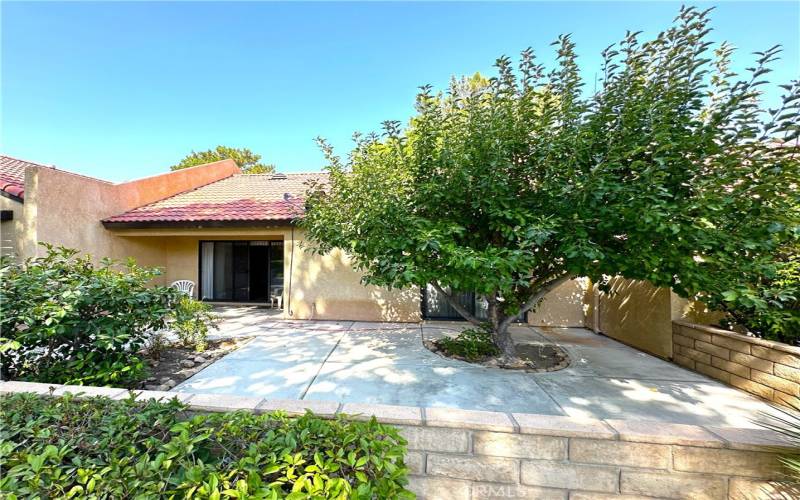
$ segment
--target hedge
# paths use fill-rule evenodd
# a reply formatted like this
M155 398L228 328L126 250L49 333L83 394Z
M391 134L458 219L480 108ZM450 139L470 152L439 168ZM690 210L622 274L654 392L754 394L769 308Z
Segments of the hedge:
M355 421L342 417L326 421L310 413L294 419L281 412L258 415L242 412L191 415L181 402L139 401L132 397L119 401L102 398L79 399L69 394L60 397L14 394L0 397L0 488L3 498L199 498L320 499L415 498L406 488L405 442L394 427L371 421Z

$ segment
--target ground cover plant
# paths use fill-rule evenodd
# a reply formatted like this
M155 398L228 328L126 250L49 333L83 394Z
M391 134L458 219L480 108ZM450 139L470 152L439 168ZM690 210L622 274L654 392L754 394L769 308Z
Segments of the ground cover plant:
M87 256L79 256L77 251L61 247L46 246L46 254L20 263L4 260L0 273L0 332L0 364L3 378L43 382L89 385L133 387L146 377L146 366L141 352L155 332L170 326L176 329L185 343L201 347L212 318L205 304L198 306L175 289L152 285L152 281L160 272L156 269L143 268L130 261L124 264L106 259L96 264Z
M0 488L5 498L166 498L359 499L414 498L405 488L407 469L404 464L405 444L396 429L374 421L324 420L310 414L292 419L281 413L258 415L245 412L187 415L182 403L128 400L114 401L105 398L77 399L70 395L55 398L26 394L0 396Z
M497 355L500 352L491 340L491 332L485 328L470 328L464 330L454 337L445 337L433 341L434 346L448 355L460 357L469 361L476 361Z
M753 66L740 76L731 69L732 45L713 43L709 12L683 7L672 26L647 42L634 32L603 52L604 63L596 93L585 92L572 39L564 35L554 43L558 62L550 71L537 61L532 50L523 51L517 70L507 56L496 60L497 76L455 79L444 93L423 87L416 100L416 114L404 129L398 122L385 122L383 135L356 136L356 147L346 159L339 158L327 143L320 141L328 160L329 181L312 189L302 223L319 253L338 248L347 252L368 283L387 287L432 286L465 318L476 325L489 321L494 344L509 358L517 353L507 329L517 316L535 308L547 293L573 277L586 276L605 287L607 275L645 280L689 298L703 291L713 296L755 275L798 225L798 147L774 147L795 143L799 137L800 82L782 85L782 105L767 110L760 96L780 49L776 46L756 55ZM488 320L476 317L453 299L453 292L474 292L488 300Z
M566 351L553 343L525 342L517 345L517 358L510 360L502 356L500 351L492 340L491 330L488 324L480 328L466 328L454 336L447 336L433 340L423 339L423 345L430 350L440 355L451 358L492 367L497 367L534 372L540 372L560 370L569 366L570 359Z

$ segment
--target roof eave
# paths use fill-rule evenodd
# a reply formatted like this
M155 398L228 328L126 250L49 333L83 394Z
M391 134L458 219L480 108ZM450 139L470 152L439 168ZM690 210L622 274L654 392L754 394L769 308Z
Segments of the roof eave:
M284 219L246 220L217 220L193 221L102 221L103 226L107 229L164 229L168 228L172 229L177 228L187 229L226 228L258 228L291 225L295 225L297 220L293 218L288 218Z
M2 196L12 200L20 203L24 203L24 199L22 196L18 196L9 192L5 190L0 189L0 196Z

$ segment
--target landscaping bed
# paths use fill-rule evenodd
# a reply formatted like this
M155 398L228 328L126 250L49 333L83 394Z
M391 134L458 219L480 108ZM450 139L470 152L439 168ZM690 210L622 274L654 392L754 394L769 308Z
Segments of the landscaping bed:
M570 365L569 357L565 350L553 344L545 343L525 343L516 345L516 357L512 358L504 357L492 342L488 331L480 329L466 329L454 337L446 337L434 340L422 340L425 347L437 354L444 357L482 365L492 367L530 372L544 372L560 370Z
M395 428L375 421L355 421L342 417L327 421L310 413L294 419L281 412L260 415L238 412L191 415L177 399L168 402L107 399L103 397L78 399L71 395L53 397L19 393L0 397L0 490L9 498L263 498L267 499L352 498L414 498L406 489L406 443Z
M176 345L165 347L160 350L157 359L148 359L148 369L149 375L146 380L140 383L138 387L148 390L169 390L222 357L231 352L250 340L250 337L237 338L208 341L206 349L199 353L195 349Z

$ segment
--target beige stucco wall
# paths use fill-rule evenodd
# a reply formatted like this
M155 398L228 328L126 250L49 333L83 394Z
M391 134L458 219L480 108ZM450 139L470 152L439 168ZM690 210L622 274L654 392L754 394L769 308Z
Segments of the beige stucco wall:
M100 220L177 193L204 185L240 171L232 160L223 161L117 184L47 167L30 167L26 169L24 202L19 209L21 213L15 214L14 235L19 255L23 257L42 255L41 243L49 243L77 249L96 258L109 257L120 259L134 257L141 266L164 266L166 256L163 240L157 238L141 239L119 238L104 228ZM163 276L158 282L165 282Z
M19 258L22 254L23 209L23 204L19 201L14 200L0 195L0 210L10 210L13 214L12 220L0 222L0 255L15 258Z
M711 310L702 302L683 298L672 292L671 297L671 303L672 309L671 318L675 321L687 321L693 323L705 325L716 325L724 316L723 312Z
M160 240L123 240L106 231L100 220L128 209L123 195L117 185L61 171L46 169L28 169L26 173L26 196L24 204L25 219L24 224L24 254L28 256L40 255L44 252L39 243L44 242L74 248L98 258L107 257L122 258L134 256L140 265L157 266L163 261L163 250Z
M287 264L293 257L295 270L292 287L291 304L295 317L314 319L335 318L372 321L420 321L420 291L416 287L402 290L393 290L372 286L366 286L361 283L361 275L353 269L349 259L343 252L337 250L323 256L315 255L308 250L302 231L296 231L294 243L285 246Z
M118 230L112 231L119 239L132 241L147 240L162 242L164 251L165 283L180 279L189 279L199 285L199 245L201 240L284 240L284 317L297 319L337 319L346 320L414 322L420 319L420 295L417 289L395 290L363 285L360 281L360 274L353 269L348 258L338 251L322 256L313 254L306 245L302 231L283 226L270 228L190 229Z
M647 282L617 278L612 278L610 293L599 292L596 285L588 285L584 300L586 327L594 330L632 346L666 359L673 358L672 320L681 320L704 324L714 324L720 319L721 313L710 310L700 302L684 299L667 288L657 288Z
M594 293L587 294L587 326L596 328L605 335L660 357L668 358L672 356L672 316L671 292L667 289L653 287L649 282L612 278L610 293L598 292L595 287Z
M528 323L537 326L578 327L585 326L584 298L590 285L589 281L583 277L565 283L550 292L536 309L528 315Z

